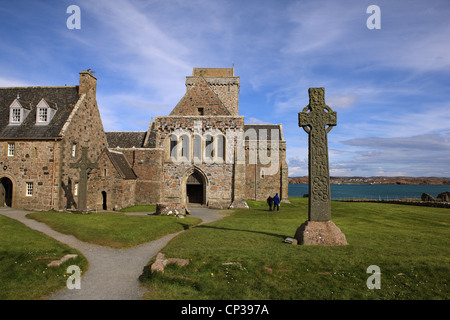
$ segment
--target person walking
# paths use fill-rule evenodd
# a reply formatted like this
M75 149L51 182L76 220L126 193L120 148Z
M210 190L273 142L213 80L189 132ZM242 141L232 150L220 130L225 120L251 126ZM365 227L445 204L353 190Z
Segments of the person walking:
M277 192L276 194L273 198L274 204L273 210L275 211L275 206L277 209L278 212L279 210L280 203L280 199Z
M269 206L269 211L272 211L272 207L274 202L273 198L269 195L268 199L267 197L267 202Z

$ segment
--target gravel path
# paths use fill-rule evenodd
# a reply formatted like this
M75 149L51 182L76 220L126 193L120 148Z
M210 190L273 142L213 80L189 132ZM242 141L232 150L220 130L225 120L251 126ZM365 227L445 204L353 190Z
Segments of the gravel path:
M53 230L43 223L24 217L31 212L22 210L0 208L0 214L18 220L32 229L42 232L63 243L81 252L87 259L89 263L89 268L82 277L80 289L63 289L47 298L53 300L136 300L141 298L144 292L138 279L150 259L166 246L169 241L183 231L167 235L159 239L128 249L115 249L87 243L79 240L73 236L60 233ZM192 217L202 218L202 224L218 220L225 216L220 211L206 208L190 207ZM141 215L146 213L136 213Z

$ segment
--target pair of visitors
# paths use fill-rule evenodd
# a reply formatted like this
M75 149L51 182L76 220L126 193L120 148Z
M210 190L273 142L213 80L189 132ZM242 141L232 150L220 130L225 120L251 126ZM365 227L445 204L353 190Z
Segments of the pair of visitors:
M280 203L280 199L277 192L276 194L273 198L269 195L268 199L267 197L267 202L269 206L269 211L272 211L272 207L273 207L273 211L275 211L275 207L276 207L278 212L279 210Z

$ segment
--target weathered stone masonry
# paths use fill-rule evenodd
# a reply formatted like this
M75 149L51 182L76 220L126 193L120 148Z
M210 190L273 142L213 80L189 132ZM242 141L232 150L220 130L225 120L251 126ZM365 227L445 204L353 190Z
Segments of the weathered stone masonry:
M123 174L127 164L117 160L113 161L111 157L96 101L96 79L89 71L82 71L80 75L80 86L52 87L5 88L0 88L0 140L2 171L0 175L1 186L5 191L4 199L0 199L0 205L9 205L13 207L37 210L78 210L79 169L69 167L79 159L82 147L87 147L89 160L100 163L99 169L89 171L87 199L87 210L116 209L134 204L134 173ZM55 106L56 111L52 119L44 125L37 123L38 103L42 99ZM12 102L16 99L30 110L20 123L11 123L10 117ZM9 144L14 144L14 155L8 155ZM11 203L5 201L7 197L12 198Z
M239 101L240 79L234 75L234 68L194 68L192 76L186 77L186 93L168 116L158 116L151 122L147 131L139 132L104 132L96 100L97 78L89 71L81 71L79 86L50 87L0 88L0 204L20 208L46 210L77 210L80 197L80 169L72 164L80 162L82 148L87 148L87 159L95 166L88 170L86 200L86 210L115 210L137 204L154 204L162 202L181 203L196 203L215 208L246 207L245 199L265 200L268 196L278 193L283 200L287 200L287 168L285 156L286 147L281 125L247 125L239 114ZM43 99L55 110L53 118L46 125L36 124L39 117L38 103ZM27 117L19 124L10 122L18 102L23 108L22 114ZM261 152L269 156L269 163L259 156ZM270 140L270 132L275 132L276 140ZM8 155L14 143L14 156ZM33 191L28 190L32 182Z

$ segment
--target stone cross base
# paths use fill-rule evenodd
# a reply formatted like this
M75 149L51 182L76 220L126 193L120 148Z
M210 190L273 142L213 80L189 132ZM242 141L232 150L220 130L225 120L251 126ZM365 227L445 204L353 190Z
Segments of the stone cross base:
M305 222L298 228L294 237L298 242L298 244L305 245L337 246L347 245L346 237L336 225L331 221L321 222L309 220Z

